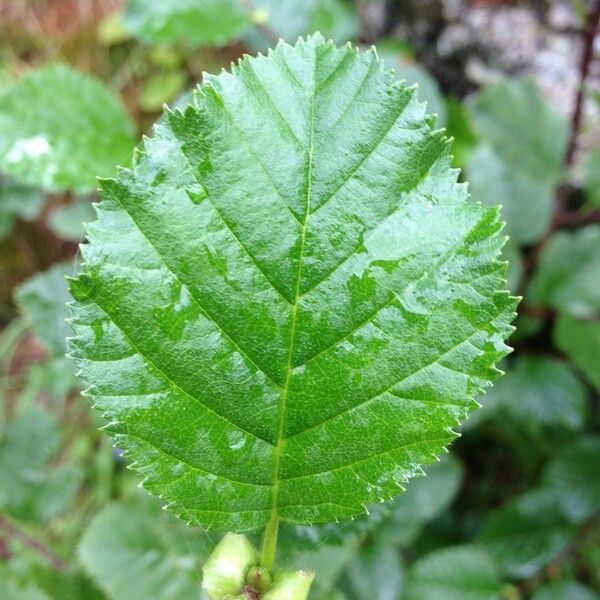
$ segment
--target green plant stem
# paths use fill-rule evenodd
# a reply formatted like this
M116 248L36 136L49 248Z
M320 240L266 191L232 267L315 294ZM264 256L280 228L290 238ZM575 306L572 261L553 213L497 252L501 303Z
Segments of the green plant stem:
M266 525L263 542L261 557L261 564L269 570L272 571L274 566L276 553L278 535L279 521L277 514L274 514Z

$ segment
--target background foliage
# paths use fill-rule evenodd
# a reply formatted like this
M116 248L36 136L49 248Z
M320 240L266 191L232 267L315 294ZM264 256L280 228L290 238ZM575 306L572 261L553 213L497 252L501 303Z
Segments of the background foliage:
M507 232L511 289L523 297L512 343L517 351L504 362L505 377L487 394L448 455L394 501L373 507L369 518L321 527L287 527L282 533L280 563L317 569L313 599L443 600L592 599L600 597L600 229L599 60L592 43L600 11L600 2L564 2L562 22L545 2L522 3L542 29L560 37L559 52L578 58L566 67L558 84L570 91L564 103L536 74L534 55L526 55L519 68L499 61L497 52L480 58L476 40L448 54L445 50L453 23L449 5L462 7L461 23L515 15L513 3L309 0L51 1L0 2L0 239L0 598L37 599L191 599L198 596L201 563L218 537L187 526L160 509L160 503L137 490L137 480L98 428L103 424L83 398L64 356L66 275L75 272L82 222L92 220L96 175L111 176L115 163L127 164L132 150L159 115L163 103L184 104L187 93L204 72L216 72L243 54L265 50L280 36L289 41L317 29L337 42L373 43L398 77L420 84L420 95L455 138L454 153L475 198L486 204L502 203ZM488 67L485 76L474 77L474 57Z

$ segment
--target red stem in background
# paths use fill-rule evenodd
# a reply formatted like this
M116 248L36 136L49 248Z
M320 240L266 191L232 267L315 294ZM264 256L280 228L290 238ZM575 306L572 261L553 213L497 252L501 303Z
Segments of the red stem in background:
M597 32L600 21L600 0L596 0L596 2L589 14L583 32L583 45L580 63L580 72L579 85L574 108L571 119L570 136L564 162L566 167L570 167L573 163L577 147L578 133L580 129L583 112L583 105L585 86L589 73L590 65L592 61L594 40Z
M563 163L567 170L572 167L578 146L578 138L581 127L586 84L593 56L593 48L600 21L600 0L596 0L588 15L585 26L582 31L583 43L579 67L579 81L571 118L568 142ZM551 224L546 234L531 251L525 262L525 275L523 281L523 289L536 267L541 253L548 240L556 230L565 227L572 227L597 222L600 217L600 211L595 211L586 215L569 214L566 204L570 190L570 186L564 183L557 188L555 196L555 208Z

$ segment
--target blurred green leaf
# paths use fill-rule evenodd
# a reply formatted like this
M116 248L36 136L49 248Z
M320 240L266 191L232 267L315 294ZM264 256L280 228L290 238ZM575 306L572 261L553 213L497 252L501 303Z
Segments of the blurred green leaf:
M560 315L556 323L553 334L554 342L559 349L566 353L576 368L582 371L590 383L600 390L600 320L580 320L567 315Z
M4 177L0 179L0 211L8 213L17 216L26 220L33 220L38 217L43 207L45 199L43 193L38 189L17 184L13 181Z
M113 504L98 513L84 535L79 548L80 558L86 570L100 587L106 591L113 600L195 600L200 597L201 581L200 565L213 547L212 538L202 531L189 527L161 509L159 501L145 496L138 495L129 503Z
M50 270L35 275L17 288L15 292L15 299L27 323L31 326L40 342L54 355L65 355L65 338L67 334L67 325L65 321L67 315L66 302L71 301L65 277L73 274L76 268L73 262L56 263Z
M583 186L589 201L594 207L600 207L600 148L596 148L587 158L584 165L583 180Z
M302 539L292 533L289 528L285 528L279 542L279 564L286 568L298 568L298 566L315 572L315 578L311 589L310 600L324 600L335 596L336 586L349 563L356 557L359 548L360 540L359 536L344 537L332 535L331 538L324 537L321 541L317 542L317 536L311 541L312 545L306 546L307 538Z
M525 173L510 166L488 145L481 144L471 152L466 165L470 187L473 197L487 205L502 204L502 217L507 221L506 231L511 238L522 244L532 243L541 237L548 228L552 211L554 191L554 183L550 181L542 181L530 177Z
M464 545L444 548L433 552L418 560L411 568L408 575L405 600L502 600L501 590L502 582L499 571L492 559L482 550L476 547Z
M439 462L425 468L426 476L413 480L404 493L397 497L389 506L389 517L382 522L379 535L392 539L395 543L406 546L413 542L420 533L426 523L436 518L448 508L459 491L463 476L463 469L461 463L452 455L447 455Z
M558 504L559 500L558 495L551 490L542 489L529 492L490 514L485 521L478 539L480 545L490 553L507 574L513 577L524 578L531 577L551 561L569 542L574 534L575 529L566 519Z
M43 592L30 585L24 587L20 587L10 581L0 579L0 598L7 600L53 600Z
M250 24L249 14L241 0L181 0L166 2L151 0L128 0L123 22L124 26L131 34L145 42L171 44L182 41L194 46L217 45L224 45L240 36Z
M502 404L518 422L522 422L526 428L535 425L562 427L575 432L583 427L587 408L587 400L585 388L566 363L557 359L524 355L521 355L505 377L502 385L498 392L502 394Z
M436 127L443 127L447 122L446 104L438 84L434 77L408 53L405 46L396 39L390 40L378 40L377 45L378 53L385 62L385 67L395 71L395 77L399 80L404 80L407 85L419 84L418 95L420 100L427 103L427 113L437 114Z
M381 539L376 538L360 548L360 551L348 566L346 570L346 577L351 597L355 600L396 600L401 597L404 581L404 566L400 555L394 546Z
M453 97L446 98L447 127L448 135L453 138L453 146L454 164L460 168L464 168L472 151L474 150L478 143L479 138L472 126L471 120L471 116L465 105L459 100Z
M167 69L153 75L144 81L139 98L139 105L142 110L148 112L153 112L161 109L163 104L173 102L184 89L187 83L188 77L185 71L177 69Z
M481 145L468 157L467 170L474 198L486 204L503 204L508 234L521 243L534 243L548 228L553 208L554 189L563 176L562 163L567 141L567 123L565 118L558 115L542 97L535 84L528 80L515 80L485 87L469 105L472 121L481 139Z
M540 588L532 595L531 600L598 600L600 597L593 590L574 581L561 581L548 584Z
M585 318L597 317L600 313L600 226L592 225L575 232L562 231L553 235L543 249L537 269L528 289L526 298L528 302L534 305L550 307L576 317Z
M0 96L0 168L25 184L39 186L49 190L71 190L79 192L93 190L96 186L96 176L114 174L116 164L127 161L134 145L134 131L131 123L114 93L97 80L61 65L52 65L28 73L6 89Z
M555 184L562 179L564 172L562 162L566 148L568 125L566 118L558 114L542 96L536 84L531 80L513 80L487 86L474 98L469 107L476 130L507 165L541 181L549 181Z
M550 462L547 467L543 476L543 480L547 488L552 491L555 503L560 506L566 515L575 522L581 522L590 517L600 509L600 436L588 435L574 440L564 445Z
M58 450L61 438L61 433L56 420L43 410L32 407L0 430L0 507L13 517L20 520L44 523L67 509L72 502L82 475L80 469L73 465L59 466L51 468L49 462Z
M517 244L509 240L503 249L503 258L508 261L507 280L508 286L512 293L518 293L523 275L523 259Z
M12 230L14 224L17 218L21 218L27 220L33 220L37 218L41 212L44 205L45 199L44 195L41 191L34 188L17 184L11 180L4 177L0 177L0 240L7 236Z
M269 30L256 28L248 32L246 36L251 46L262 51L273 45L279 36L290 43L294 43L299 36L303 36L319 31L326 38L330 39L339 44L356 39L358 35L359 23L356 11L352 4L343 0L252 0L251 4L254 8L255 14L262 13L264 24Z
M69 204L60 206L53 210L48 217L48 225L55 235L62 239L77 242L81 242L84 234L83 224L95 220L95 213L92 206L90 197L79 197Z
M107 46L120 44L130 39L130 35L125 26L123 19L123 15L121 11L116 11L107 16L100 24L97 31L97 36L100 43Z
M44 598L48 597L53 600L109 600L78 567L76 560L71 561L68 569L59 571L50 563L46 557L30 546L25 545L19 548L19 542L13 539L9 543L13 555L5 561L0 561L0 582L5 581L11 582L16 586L31 587L35 586L35 590L44 594ZM53 536L53 542L57 545L64 541L58 539L63 531L58 527L54 527L52 532ZM6 598L1 594L2 587L0 583L0 599L5 600L12 600L12 596Z
M79 389L80 383L73 372L72 366L64 356L52 356L48 360L31 364L27 370L25 384L19 395L19 402L25 404L37 398L43 398L46 404L53 410L61 410L69 398L70 393Z

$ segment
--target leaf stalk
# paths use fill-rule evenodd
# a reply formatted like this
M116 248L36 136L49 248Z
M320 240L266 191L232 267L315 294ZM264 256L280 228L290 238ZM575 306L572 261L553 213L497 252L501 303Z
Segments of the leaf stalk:
M271 571L273 570L275 561L279 524L279 519L277 513L274 513L266 526L263 541L261 556L261 565Z

